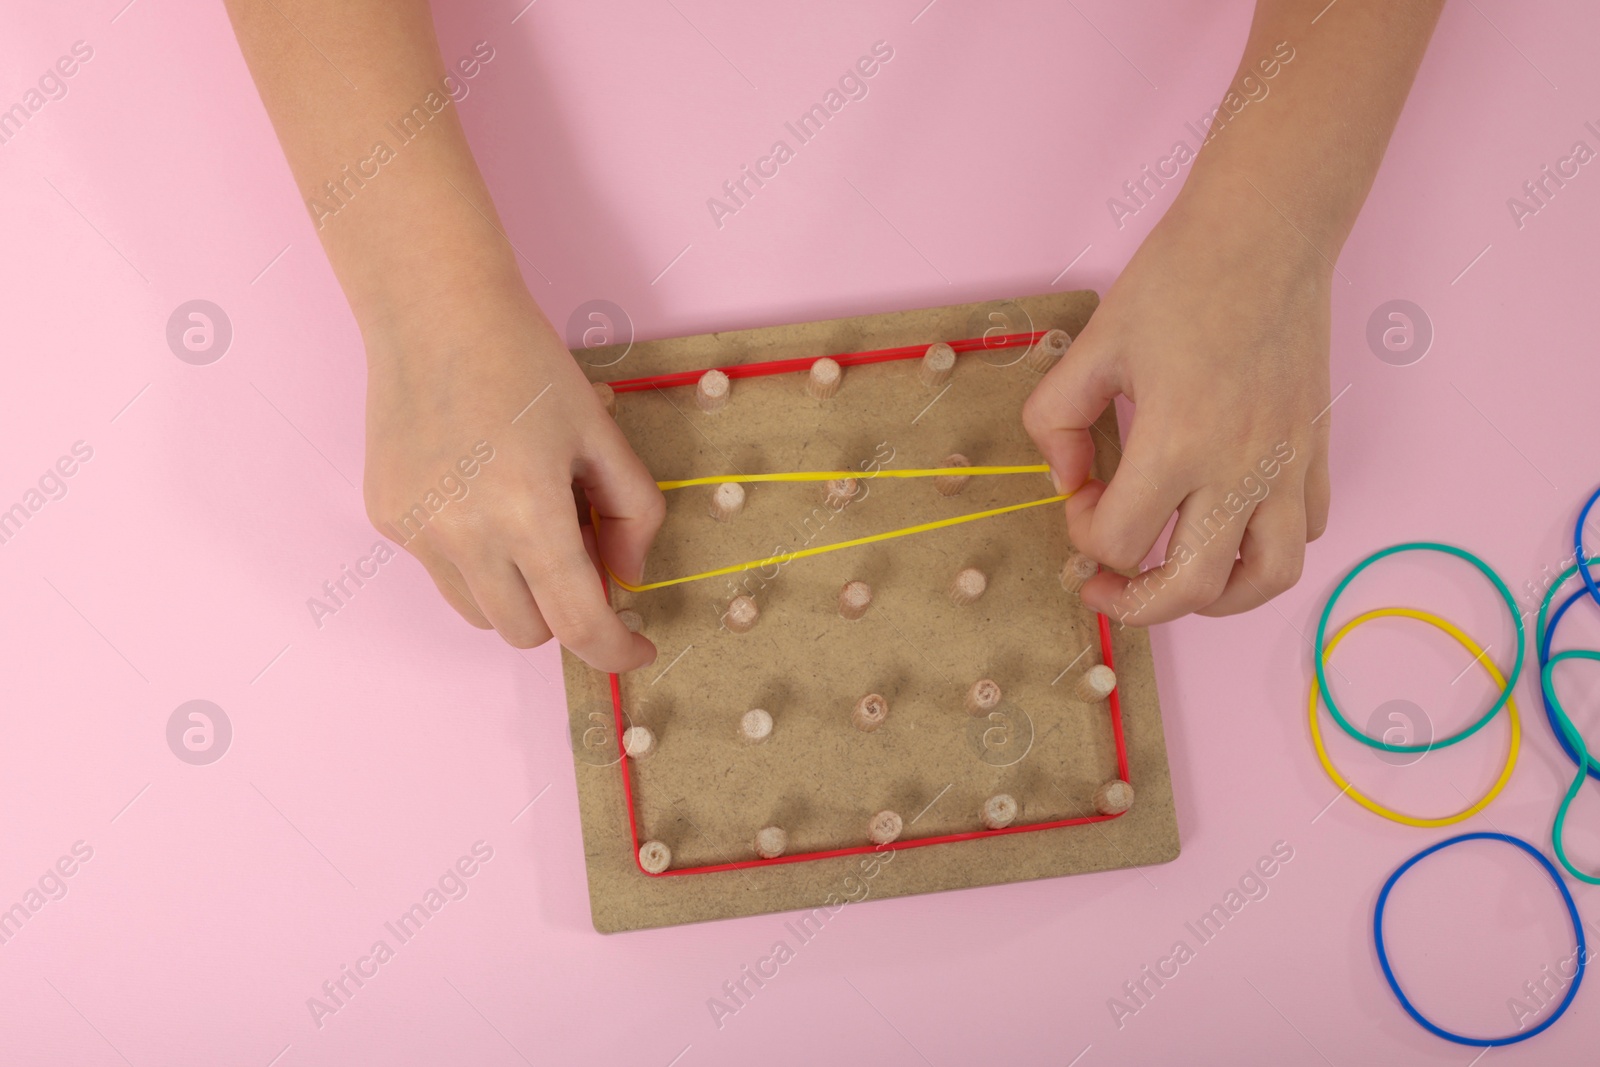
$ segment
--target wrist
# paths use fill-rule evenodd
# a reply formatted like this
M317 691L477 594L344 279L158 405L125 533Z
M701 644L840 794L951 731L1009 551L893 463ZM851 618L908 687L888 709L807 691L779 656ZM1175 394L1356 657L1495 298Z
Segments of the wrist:
M365 344L369 375L382 378L424 380L508 361L519 363L571 362L570 353L519 278L489 277L463 272L430 286L391 288L380 299L357 313Z
M1325 285L1330 279L1346 232L1314 210L1303 211L1299 202L1275 194L1250 175L1215 168L1208 173L1194 172L1167 214L1173 226L1189 236L1190 241L1210 250L1207 258L1234 278L1271 277L1303 279Z
M1242 140L1234 145L1208 147L1195 162L1194 170L1177 198L1192 213L1231 221L1242 236L1258 239L1277 235L1286 255L1306 254L1331 273L1362 204L1360 196L1348 196L1315 173L1298 169L1289 161L1278 161L1270 151L1262 156L1253 145Z
M478 319L487 324L527 315L532 303L516 257L487 191L475 172L447 157L417 156L413 170L369 183L349 205L319 226L321 240L368 346L398 336L458 335Z
M415 269L392 271L368 284L346 286L349 303L369 350L404 340L446 342L467 333L490 331L528 316L530 306L538 313L519 275L437 258Z

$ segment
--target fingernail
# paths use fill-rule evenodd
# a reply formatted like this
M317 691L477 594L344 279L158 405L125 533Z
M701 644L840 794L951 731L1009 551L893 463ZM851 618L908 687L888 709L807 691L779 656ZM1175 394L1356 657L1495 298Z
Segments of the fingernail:
M1048 475L1057 494L1062 494L1062 485L1060 477L1053 467L1049 467Z

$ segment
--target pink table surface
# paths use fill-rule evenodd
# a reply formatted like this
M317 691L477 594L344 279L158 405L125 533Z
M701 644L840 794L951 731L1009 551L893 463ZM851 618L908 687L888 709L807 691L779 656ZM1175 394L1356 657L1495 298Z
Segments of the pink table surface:
M1479 0L1449 5L1364 215L1339 262L1333 301L1334 515L1297 588L1251 615L1166 625L1153 635L1184 851L1170 866L849 906L805 943L777 915L606 938L591 931L557 650L520 653L460 623L403 553L318 627L305 604L375 544L361 505L363 371L358 338L219 6L160 0L9 4L0 45L0 106L10 106L80 40L93 55L0 149L0 290L8 385L0 395L0 508L21 502L63 455L93 451L0 549L4 642L0 905L26 911L0 948L0 1060L7 1064L802 1064L1469 1063L1477 1051L1430 1038L1402 1014L1381 980L1368 931L1378 885L1404 857L1450 832L1392 826L1341 798L1314 761L1304 719L1310 636L1322 600L1345 568L1378 545L1425 537L1471 546L1501 570L1527 609L1529 584L1568 555L1574 506L1596 480L1595 264L1600 178L1589 165L1519 226L1506 201L1580 140L1600 148L1599 17L1590 5ZM1236 63L1251 5L1186 3L744 5L708 0L473 2L438 5L446 58L495 49L460 108L538 299L558 324L587 299L612 299L649 338L1083 287L1104 291L1172 196L1170 188L1118 228L1106 202L1212 107ZM1536 980L1571 956L1571 933L1549 881L1509 849L1471 845L1420 867L1394 899L1394 949L1419 1003L1443 1023L1485 1035L1516 1030L1509 1001ZM1474 718L1491 688L1458 647L1400 623L1361 632L1339 651L1340 685L1358 722L1392 699L1412 701L1442 734ZM1452 811L1491 782L1507 740L1503 721L1473 741L1399 769L1339 737L1333 750L1366 787L1416 810ZM1409 602L1450 613L1508 664L1511 625L1483 583L1457 564L1417 558L1361 580L1349 607ZM715 225L705 203L880 40L894 58L743 210ZM1550 817L1571 772L1542 722L1530 670L1517 687L1528 724L1520 767L1502 799L1460 828L1517 832L1548 850ZM1584 988L1567 1018L1534 1042L1488 1053L1488 1064L1593 1062L1600 990ZM234 329L226 356L203 367L174 358L166 320L192 298L219 304ZM1366 343L1368 317L1393 298L1416 302L1436 333L1423 360L1382 362ZM223 708L233 734L224 758L192 766L168 748L168 718L196 698ZM386 929L474 847L492 854L410 940ZM1293 855L1210 940L1189 929L1279 844ZM794 957L722 1014L710 1004L781 941ZM1589 789L1574 811L1573 854L1600 868L1600 807ZM370 976L319 1019L308 1002L357 965ZM1581 725L1597 735L1595 671L1569 678ZM1158 987L1145 974L1183 941L1191 957ZM1572 882L1594 938L1600 892ZM1340 4L1291 42L1311 49ZM392 957L361 964L381 939Z

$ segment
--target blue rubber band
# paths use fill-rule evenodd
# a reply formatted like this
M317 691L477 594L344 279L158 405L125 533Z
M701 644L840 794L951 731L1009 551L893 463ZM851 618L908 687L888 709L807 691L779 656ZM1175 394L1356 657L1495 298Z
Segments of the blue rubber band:
M1574 660L1600 661L1600 651L1570 650L1552 655L1553 638L1560 623L1574 603L1588 595L1600 606L1600 593L1590 569L1600 561L1585 556L1583 532L1589 515L1600 496L1598 488L1583 506L1574 527L1573 539L1576 553L1573 565L1560 573L1542 598L1535 629L1535 649L1539 666L1540 696L1552 731L1559 745L1578 770L1557 808L1551 832L1552 844L1557 858L1572 876L1588 884L1600 886L1600 876L1579 869L1566 853L1564 831L1571 806L1588 778L1600 779L1600 763L1593 758L1584 738L1563 707L1554 686L1553 669L1558 664ZM1557 590L1575 575L1582 575L1583 584L1565 600L1547 622L1546 617Z
M1375 945L1384 976L1403 1009L1422 1027L1436 1036L1463 1045L1487 1048L1514 1044L1532 1038L1550 1027L1566 1012L1575 997L1585 973L1587 952L1580 917L1572 896L1554 865L1534 846L1515 836L1494 832L1473 832L1446 839L1418 852L1394 871L1382 887L1374 910L1373 929ZM1476 1038L1447 1031L1424 1017L1404 994L1393 972L1384 942L1382 922L1389 895L1401 877L1422 859L1445 848L1472 840L1494 840L1514 845L1536 859L1559 889L1568 911L1577 943L1577 969L1562 1001L1546 1019L1527 1031L1500 1038Z
M1541 674L1549 662L1554 635L1561 620L1574 603L1586 596L1588 592L1586 588L1580 588L1570 595L1551 617L1539 640L1538 653L1538 663ZM1570 761L1576 765L1581 762L1578 754L1561 727L1550 697L1540 685L1540 694L1547 720L1556 739ZM1600 782L1600 765L1590 764L1587 774ZM1550 600L1547 595L1545 607Z
M1582 578L1584 585L1597 606L1600 607L1600 587L1586 562L1588 557L1584 547L1583 532L1590 513L1600 499L1600 488L1597 488L1581 510L1574 531L1575 563Z
M1581 509L1574 527L1573 540L1575 552L1573 567L1559 576L1546 593L1541 604L1540 617L1541 631L1536 631L1536 653L1541 674L1548 665L1554 636L1559 624L1573 604L1587 594L1600 608L1600 588L1591 570L1600 561L1600 557L1590 558L1586 552L1583 535L1590 514L1600 500L1600 488L1596 488ZM1547 720L1558 743L1570 761L1581 767L1584 763L1561 727L1550 697L1541 685L1540 694ZM1583 585L1563 602L1545 625L1544 615L1560 586L1573 574L1580 575ZM1600 782L1600 765L1589 763L1586 774Z

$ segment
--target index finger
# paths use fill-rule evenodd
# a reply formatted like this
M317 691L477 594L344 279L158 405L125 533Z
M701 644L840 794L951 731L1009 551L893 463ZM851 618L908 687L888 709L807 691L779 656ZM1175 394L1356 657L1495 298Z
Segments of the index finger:
M1151 551L1165 526L1188 492L1169 471L1155 471L1155 464L1146 459L1142 465L1134 457L1138 450L1132 437L1109 484L1091 480L1065 502L1069 538L1078 549L1102 564L1121 571L1137 567ZM1160 485L1152 478L1158 474L1162 480Z
M656 657L656 648L648 639L627 629L607 602L600 572L573 513L572 520L547 523L515 549L514 561L524 577L541 614L555 639L597 670L617 673L649 665Z

